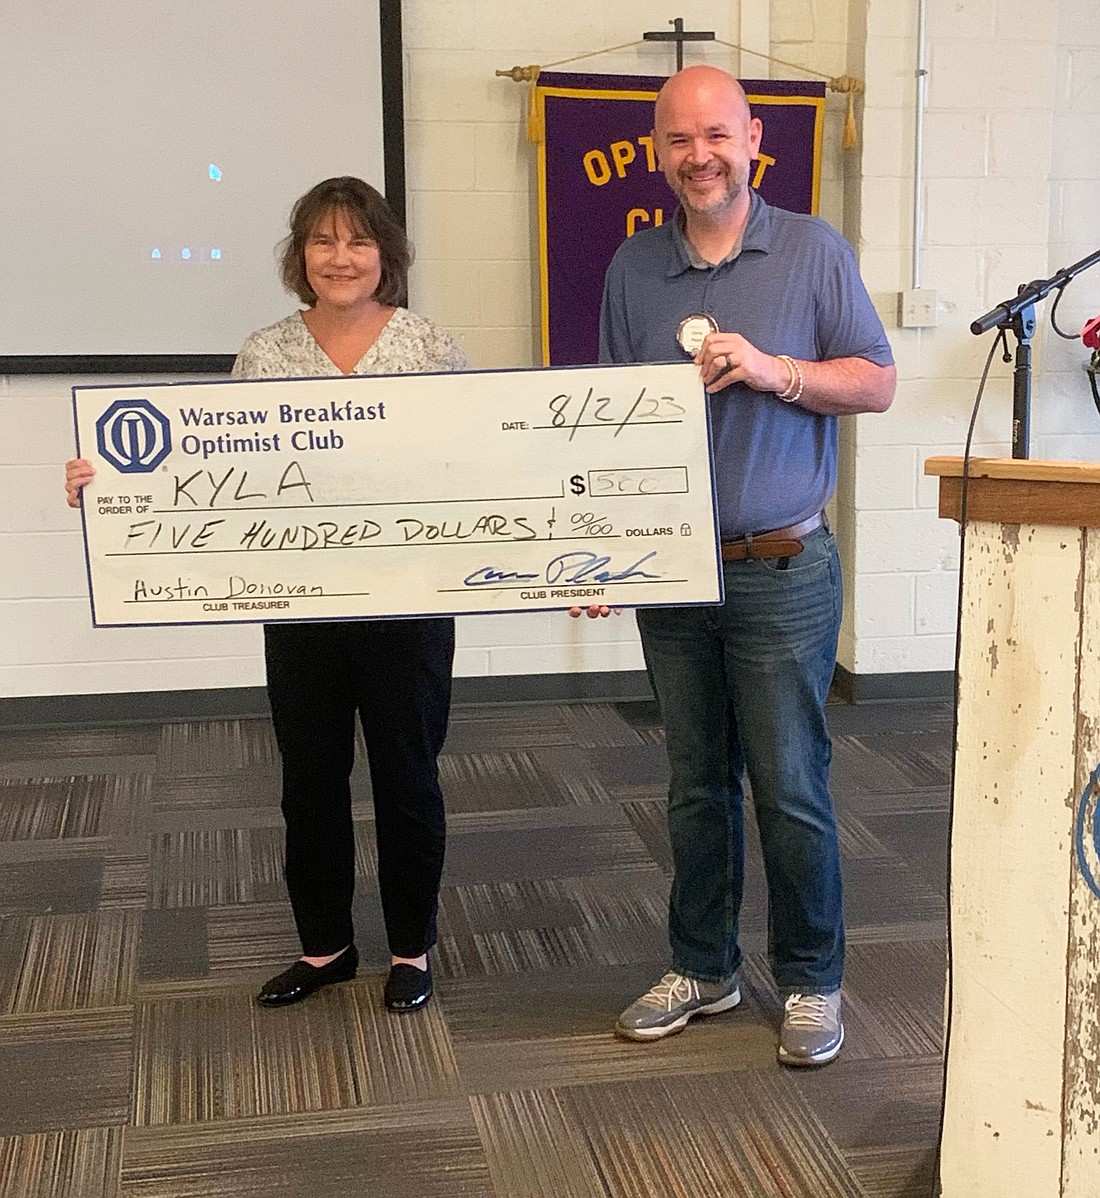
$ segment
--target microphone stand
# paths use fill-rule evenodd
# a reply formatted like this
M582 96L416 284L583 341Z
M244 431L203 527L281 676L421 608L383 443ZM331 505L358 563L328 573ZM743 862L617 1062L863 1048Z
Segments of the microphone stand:
M1058 272L1050 278L1020 285L1016 296L1003 302L970 324L973 335L981 335L993 328L1012 332L1017 340L1013 381L1012 458L1023 459L1029 458L1031 380L1031 339L1035 331L1034 305L1055 288L1062 288L1076 275L1100 262L1100 250Z

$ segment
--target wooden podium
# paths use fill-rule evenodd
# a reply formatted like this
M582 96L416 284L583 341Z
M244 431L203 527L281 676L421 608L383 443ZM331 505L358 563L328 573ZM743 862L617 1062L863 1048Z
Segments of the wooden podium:
M942 1198L1096 1198L1100 1193L1100 821L1096 809L1100 770L1100 464L972 458L968 494L950 885L952 948L948 995L947 1077L940 1182ZM940 477L940 516L960 519L963 459L941 457L927 460L924 472Z

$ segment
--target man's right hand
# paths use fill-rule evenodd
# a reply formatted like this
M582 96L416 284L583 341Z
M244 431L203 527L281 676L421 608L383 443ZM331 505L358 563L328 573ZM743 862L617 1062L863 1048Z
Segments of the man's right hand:
M95 475L95 469L87 459L77 458L67 462L65 468L65 481L66 499L69 506L73 508L80 508L82 500L82 488L90 483Z

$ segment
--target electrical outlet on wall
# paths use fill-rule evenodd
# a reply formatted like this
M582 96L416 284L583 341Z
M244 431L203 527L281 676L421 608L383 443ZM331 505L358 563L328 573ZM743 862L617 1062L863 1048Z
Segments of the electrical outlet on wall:
M906 290L899 294L899 326L909 328L932 327L937 324L937 294L935 290L924 288Z

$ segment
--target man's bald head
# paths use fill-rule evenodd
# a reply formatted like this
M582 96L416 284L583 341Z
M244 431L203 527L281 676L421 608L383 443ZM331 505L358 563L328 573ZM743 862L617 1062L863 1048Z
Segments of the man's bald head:
M661 129L662 116L668 117L685 103L696 105L700 104L717 113L724 112L730 115L736 113L748 121L751 114L742 85L726 71L704 64L697 64L683 69L669 78L659 91L655 106L655 127Z

